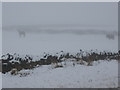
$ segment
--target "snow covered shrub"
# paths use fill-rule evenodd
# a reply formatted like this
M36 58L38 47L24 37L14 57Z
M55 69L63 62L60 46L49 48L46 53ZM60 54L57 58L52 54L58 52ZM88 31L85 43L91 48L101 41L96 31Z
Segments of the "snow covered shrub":
M2 73L4 73L5 75L5 73L10 71L12 68L12 64L8 62L6 63L2 63Z
M54 69L55 68L60 68L64 66L62 65L55 65Z
M17 75L18 74L18 70L15 68L13 68L10 73L12 74L10 75Z
M73 61L73 66L75 66L75 63Z
M82 60L77 61L76 60L77 64L83 65L86 65L87 62L81 59Z
M57 56L53 56L51 55L47 57L47 61L51 62L50 63L50 64L54 64L58 65L58 61L59 63L60 61Z
M0 58L0 72L2 72L2 60Z
M67 52L64 56L64 58L68 59L69 58L70 58L69 52L68 54Z
M87 66L93 66L93 63L92 62L88 62Z
M29 72L25 72L23 73L19 73L20 75L20 77L24 77L30 75L30 73Z
M102 51L104 52L98 52L91 50L90 52L88 51L79 50L81 51L75 54L65 53L62 52L59 56L59 54L55 55L46 54L46 55L42 57L44 58L38 58L34 60L32 56L27 55L23 56L21 56L18 54L14 54L12 55L8 53L9 54L4 55L1 57L2 63L2 73L6 74L4 73L11 71L12 71L12 74L14 74L14 70L11 70L15 68L16 68L18 72L19 71L20 71L24 69L32 69L38 67L42 65L48 65L52 64L53 66L57 68L60 67L66 66L66 62L74 62L76 64L86 65L91 66L93 62L93 61L104 60L120 60L120 49L117 53ZM59 65L59 63L62 63L63 62L64 64ZM74 64L73 66L75 66Z

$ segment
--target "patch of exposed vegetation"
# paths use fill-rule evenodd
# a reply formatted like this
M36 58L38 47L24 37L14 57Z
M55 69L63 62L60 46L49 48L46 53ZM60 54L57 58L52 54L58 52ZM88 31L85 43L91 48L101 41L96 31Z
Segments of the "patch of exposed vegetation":
M39 58L38 60L34 60L32 56L26 55L24 58L19 56L18 54L16 57L14 53L13 55L8 53L8 54L2 56L2 73L11 72L12 76L13 75L17 73L21 70L26 69L32 69L38 67L42 65L48 65L53 64L56 66L53 68L58 68L63 67L62 63L61 65L57 64L60 63L64 61L64 62L68 60L73 60L78 64L84 65L86 62L88 66L91 66L93 61L104 60L119 60L120 58L120 51L116 52L118 53L107 52L103 51L105 52L98 52L91 50L90 52L86 52L82 50L79 51L79 52L74 55L73 55L69 53L65 53L60 55L61 56L53 55L55 56L47 54L43 56L45 58ZM75 63L73 63L73 66L75 66Z

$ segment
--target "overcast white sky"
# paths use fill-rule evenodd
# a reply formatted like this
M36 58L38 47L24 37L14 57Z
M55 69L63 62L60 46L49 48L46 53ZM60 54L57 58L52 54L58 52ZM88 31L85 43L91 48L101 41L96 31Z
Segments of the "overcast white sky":
M72 3L74 2L60 3L52 3L54 2L48 3L37 2L27 3L23 2L23 3L18 2L18 3L7 2L2 4L2 24L3 26L12 25L38 25L43 24L41 25L52 24L71 24L84 25L85 27L90 26L100 26L102 27L107 26L113 29L117 30L118 18L118 4L117 2L101 3L90 2L86 3L80 2ZM117 45L118 39L112 40L111 41L106 39L106 36L95 37L93 36L81 37L80 35L68 34L56 34L52 35L46 34L27 34L25 38L20 38L18 32L3 32L3 47L4 53L11 52L22 53L29 53L33 54L33 51L36 55L37 54L41 51L46 52L56 52L61 50L72 51L76 52L79 48L86 49L90 49L111 50L118 50ZM22 28L21 30L29 30L30 29L26 29ZM32 31L35 31L35 28L33 27ZM90 42L92 43L90 45L89 41ZM109 30L108 27L107 30Z
M14 3L4 2L3 5L2 9L3 21L3 26L10 25L30 25L47 24L72 24L89 25L107 26L117 27L118 13L118 9L117 2L111 2L106 3L102 2L100 3L90 2L86 3L80 2L73 3L73 2L54 3L50 2L51 3L33 2L32 3L26 2L28 3L22 2Z

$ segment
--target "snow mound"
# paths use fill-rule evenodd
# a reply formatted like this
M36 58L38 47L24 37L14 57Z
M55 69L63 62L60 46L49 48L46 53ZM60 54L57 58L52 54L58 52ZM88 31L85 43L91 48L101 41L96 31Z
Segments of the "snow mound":
M20 77L20 74L14 76L9 73L5 74L2 74L2 78L3 88L117 88L118 86L118 61L116 60L106 61L108 60L102 60L98 61L94 61L93 63L93 66L89 66L77 64L74 66L70 65L70 62L66 62L66 67L57 68L53 68L52 65L44 65L39 67L32 70L21 70L20 73L29 73L29 75L22 77Z

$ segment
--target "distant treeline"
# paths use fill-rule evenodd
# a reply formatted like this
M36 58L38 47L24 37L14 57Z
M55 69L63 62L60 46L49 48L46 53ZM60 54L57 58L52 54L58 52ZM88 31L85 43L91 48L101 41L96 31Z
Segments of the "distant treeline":
M44 58L39 58L38 60L34 60L34 58L32 56L26 55L24 58L19 56L20 55L16 56L8 53L8 54L2 56L2 73L4 73L5 75L5 73L10 71L15 68L16 69L19 71L23 69L32 69L38 67L42 65L48 65L52 64L52 63L57 65L57 63L60 63L66 60L73 59L77 62L78 61L82 61L86 62L89 67L93 61L102 60L119 60L120 58L120 51L116 52L117 53L109 52L99 52L99 53L94 51L88 52L86 52L82 50L79 51L79 52L74 55L73 55L69 53L60 54L59 56L55 55L52 55L46 54L42 57ZM61 52L63 52L62 50ZM80 64L82 64L81 62Z

